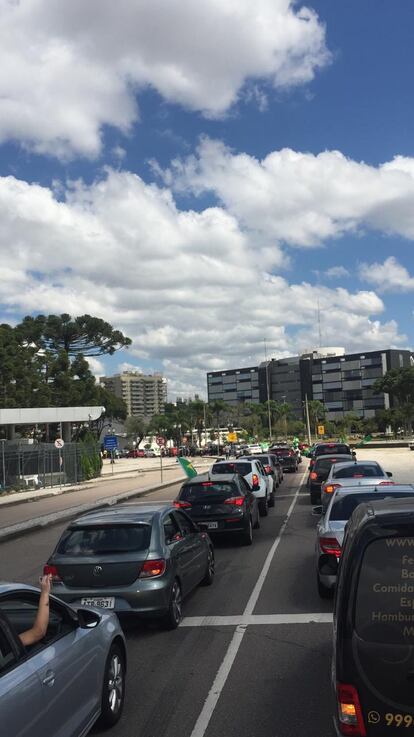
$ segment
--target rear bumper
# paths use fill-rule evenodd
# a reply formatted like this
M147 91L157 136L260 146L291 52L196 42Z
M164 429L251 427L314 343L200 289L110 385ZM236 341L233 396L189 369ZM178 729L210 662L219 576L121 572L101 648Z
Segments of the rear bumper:
M95 598L114 597L116 602L113 609L103 611L113 611L117 613L146 614L160 615L166 612L169 604L171 585L170 575L151 580L138 580L128 587L107 587L99 589L71 588L57 584L54 588L53 593L64 601L75 607L82 607L82 598L91 597Z
M227 534L236 532L237 533L243 532L246 528L248 523L246 517L244 516L239 516L229 517L224 519L220 518L200 518L192 517L192 519L200 528L205 530L210 534ZM209 527L209 523L217 523L217 528L213 528Z

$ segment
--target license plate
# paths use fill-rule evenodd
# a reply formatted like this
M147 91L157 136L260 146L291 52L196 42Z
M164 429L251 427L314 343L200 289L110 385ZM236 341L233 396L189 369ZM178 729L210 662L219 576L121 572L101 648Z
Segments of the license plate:
M108 609L113 609L115 605L115 597L86 597L81 599L81 606L89 606Z
M206 525L207 529L218 529L218 522L207 522Z

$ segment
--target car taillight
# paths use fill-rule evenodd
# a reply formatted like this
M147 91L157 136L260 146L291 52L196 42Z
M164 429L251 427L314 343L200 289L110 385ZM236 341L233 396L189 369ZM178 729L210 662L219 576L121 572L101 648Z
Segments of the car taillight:
M336 538L323 537L319 539L319 544L321 549L323 553L331 555L340 556L342 551L339 543Z
M329 494L335 493L334 492L334 491L342 486L341 484L329 484L324 487L324 491Z
M176 500L174 502L174 506L179 509L186 509L191 508L192 505L188 502L184 501Z
M394 482L390 481L382 481L381 483L380 481L378 485L382 486L385 485L389 486L390 485L395 485Z
M353 685L337 683L337 697L339 725L341 734L356 737L366 737L366 732L357 690Z
M46 564L43 569L43 575L51 575L52 577L52 582L60 582L61 578L55 565L50 565Z
M232 497L225 500L224 503L228 505L232 505L237 506L239 507L243 505L245 497Z
M145 561L140 571L139 578L144 578L157 577L162 575L165 571L166 567L166 563L164 559L159 559L155 560L149 560Z
M316 480L318 476L316 472L312 471L310 474L310 479L312 480Z

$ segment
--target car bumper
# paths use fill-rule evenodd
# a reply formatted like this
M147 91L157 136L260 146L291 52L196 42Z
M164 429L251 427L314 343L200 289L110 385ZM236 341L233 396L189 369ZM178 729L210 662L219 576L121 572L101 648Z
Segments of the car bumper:
M247 526L247 520L245 516L236 516L223 519L219 518L204 518L198 519L192 516L192 520L202 529L205 530L210 534L226 534L235 532L239 533L244 531ZM217 527L211 527L211 524L217 524Z
M104 609L105 613L112 611L117 613L152 614L156 615L165 613L169 604L171 585L171 580L168 576L150 580L138 580L131 586L122 588L108 587L99 589L71 588L58 584L54 586L53 593L64 601L77 608L84 606L82 602L82 598L100 598L113 597L115 601L113 609ZM99 611L99 607L93 607Z

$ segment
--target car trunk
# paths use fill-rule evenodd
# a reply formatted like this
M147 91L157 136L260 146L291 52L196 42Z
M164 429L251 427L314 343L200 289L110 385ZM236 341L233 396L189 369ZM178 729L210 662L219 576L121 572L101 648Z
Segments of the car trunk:
M203 482L205 483L188 485L184 487L180 495L180 502L187 503L192 505L184 510L196 521L201 521L207 519L231 516L234 511L240 512L243 507L230 505L227 500L236 497L240 497L240 493L235 484L224 482Z

